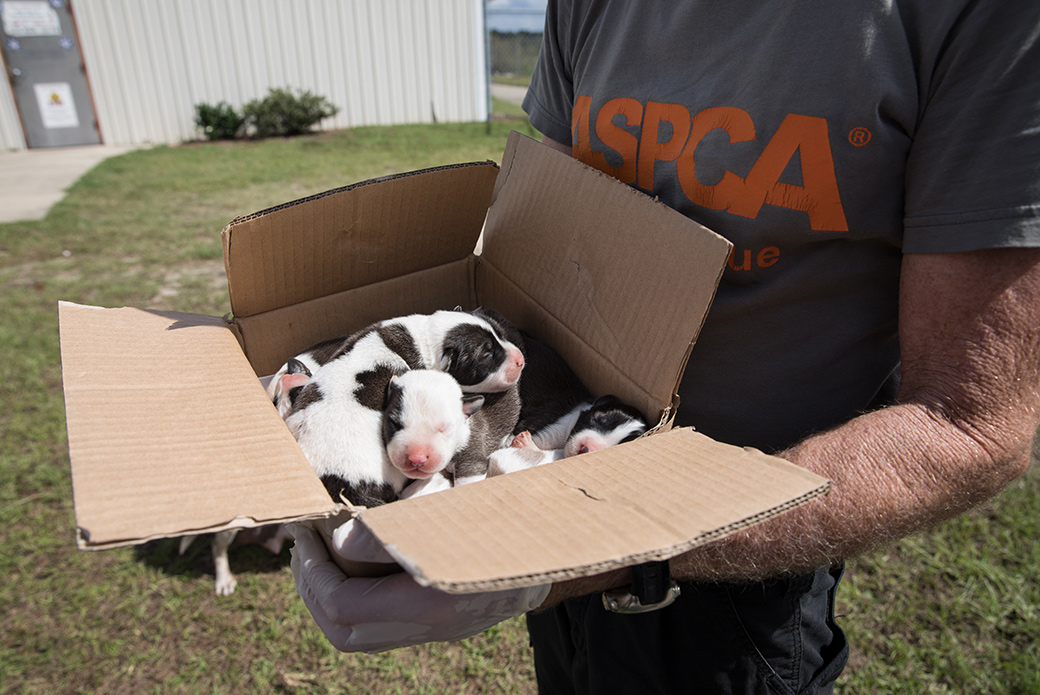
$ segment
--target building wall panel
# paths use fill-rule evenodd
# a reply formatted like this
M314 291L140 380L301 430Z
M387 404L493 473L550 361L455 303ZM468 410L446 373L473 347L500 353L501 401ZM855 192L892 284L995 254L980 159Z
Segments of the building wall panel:
M322 125L327 128L437 121L481 121L488 116L483 0L72 0L103 142L122 145L174 143L197 138L195 104L226 102L238 108L252 99L264 98L270 88L305 89L329 99L341 111ZM10 94L0 94L0 146L15 150L24 146Z

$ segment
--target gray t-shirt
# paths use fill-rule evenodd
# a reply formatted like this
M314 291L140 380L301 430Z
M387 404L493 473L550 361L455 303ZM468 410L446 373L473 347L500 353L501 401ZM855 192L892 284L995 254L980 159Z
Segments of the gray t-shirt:
M651 0L550 0L541 55L524 106L535 128L552 139L573 145L575 156L652 195L729 239L736 246L681 386L678 420L723 441L775 451L865 410L898 363L897 306L901 255L1040 244L1040 2L1000 0L825 2L799 1L783 3Z

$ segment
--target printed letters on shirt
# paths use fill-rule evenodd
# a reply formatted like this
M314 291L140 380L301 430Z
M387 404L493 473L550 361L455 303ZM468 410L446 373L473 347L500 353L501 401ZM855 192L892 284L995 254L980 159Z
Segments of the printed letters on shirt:
M590 96L578 96L572 112L572 150L574 157L631 185L652 193L658 162L674 162L677 179L686 197L697 205L755 220L764 204L804 213L812 231L849 231L838 188L826 119L800 114L788 114L762 148L745 178L727 170L718 182L706 183L698 179L695 168L696 147L712 131L723 131L731 144L757 141L759 137L750 113L735 107L711 107L692 115L683 105L649 101L645 106L635 98L611 98L594 115ZM773 245L761 249L738 251L730 259L730 267L735 270L769 267L778 261L781 251ZM802 180L800 185L780 181L784 171L797 156ZM612 165L602 151L593 150L591 133L620 157L620 165Z

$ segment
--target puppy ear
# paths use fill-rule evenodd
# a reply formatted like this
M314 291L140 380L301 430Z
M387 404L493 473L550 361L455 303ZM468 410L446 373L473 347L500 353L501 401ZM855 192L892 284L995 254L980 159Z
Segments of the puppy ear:
M399 374L392 374L387 383L385 394L386 401L389 401L394 392L400 390L400 387L397 382Z
M308 377L313 376L307 366L301 361L294 358L290 358L287 363L287 374L304 374Z
M453 347L448 347L443 350L441 357L439 368L443 372L448 373L454 365L458 356L458 350Z
M273 401L279 413L284 419L291 413L296 400L304 386L309 382L310 378L309 374L293 373L289 372L279 377L275 390Z
M475 395L464 395L462 399L462 407L464 415L468 418L479 410L484 405L484 396L477 394Z

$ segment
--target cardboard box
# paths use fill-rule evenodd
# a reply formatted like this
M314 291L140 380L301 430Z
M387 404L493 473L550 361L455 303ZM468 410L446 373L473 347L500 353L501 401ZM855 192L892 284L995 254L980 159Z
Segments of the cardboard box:
M669 557L752 524L827 492L829 482L762 452L721 444L689 429L671 429L678 384L729 254L730 243L664 205L568 157L514 132L499 167L492 162L444 167L363 182L233 220L222 233L233 318L129 308L106 309L62 303L59 308L63 376L79 547L104 549L172 536L301 519L325 519L344 510L327 496L257 379L272 373L290 356L321 339L346 334L380 319L443 308L484 306L498 310L521 328L555 347L596 394L613 393L646 413L657 426L654 433L635 442L428 496L365 510L359 517L421 582L456 592L515 586L586 575L645 560ZM483 228L482 251L473 252Z

